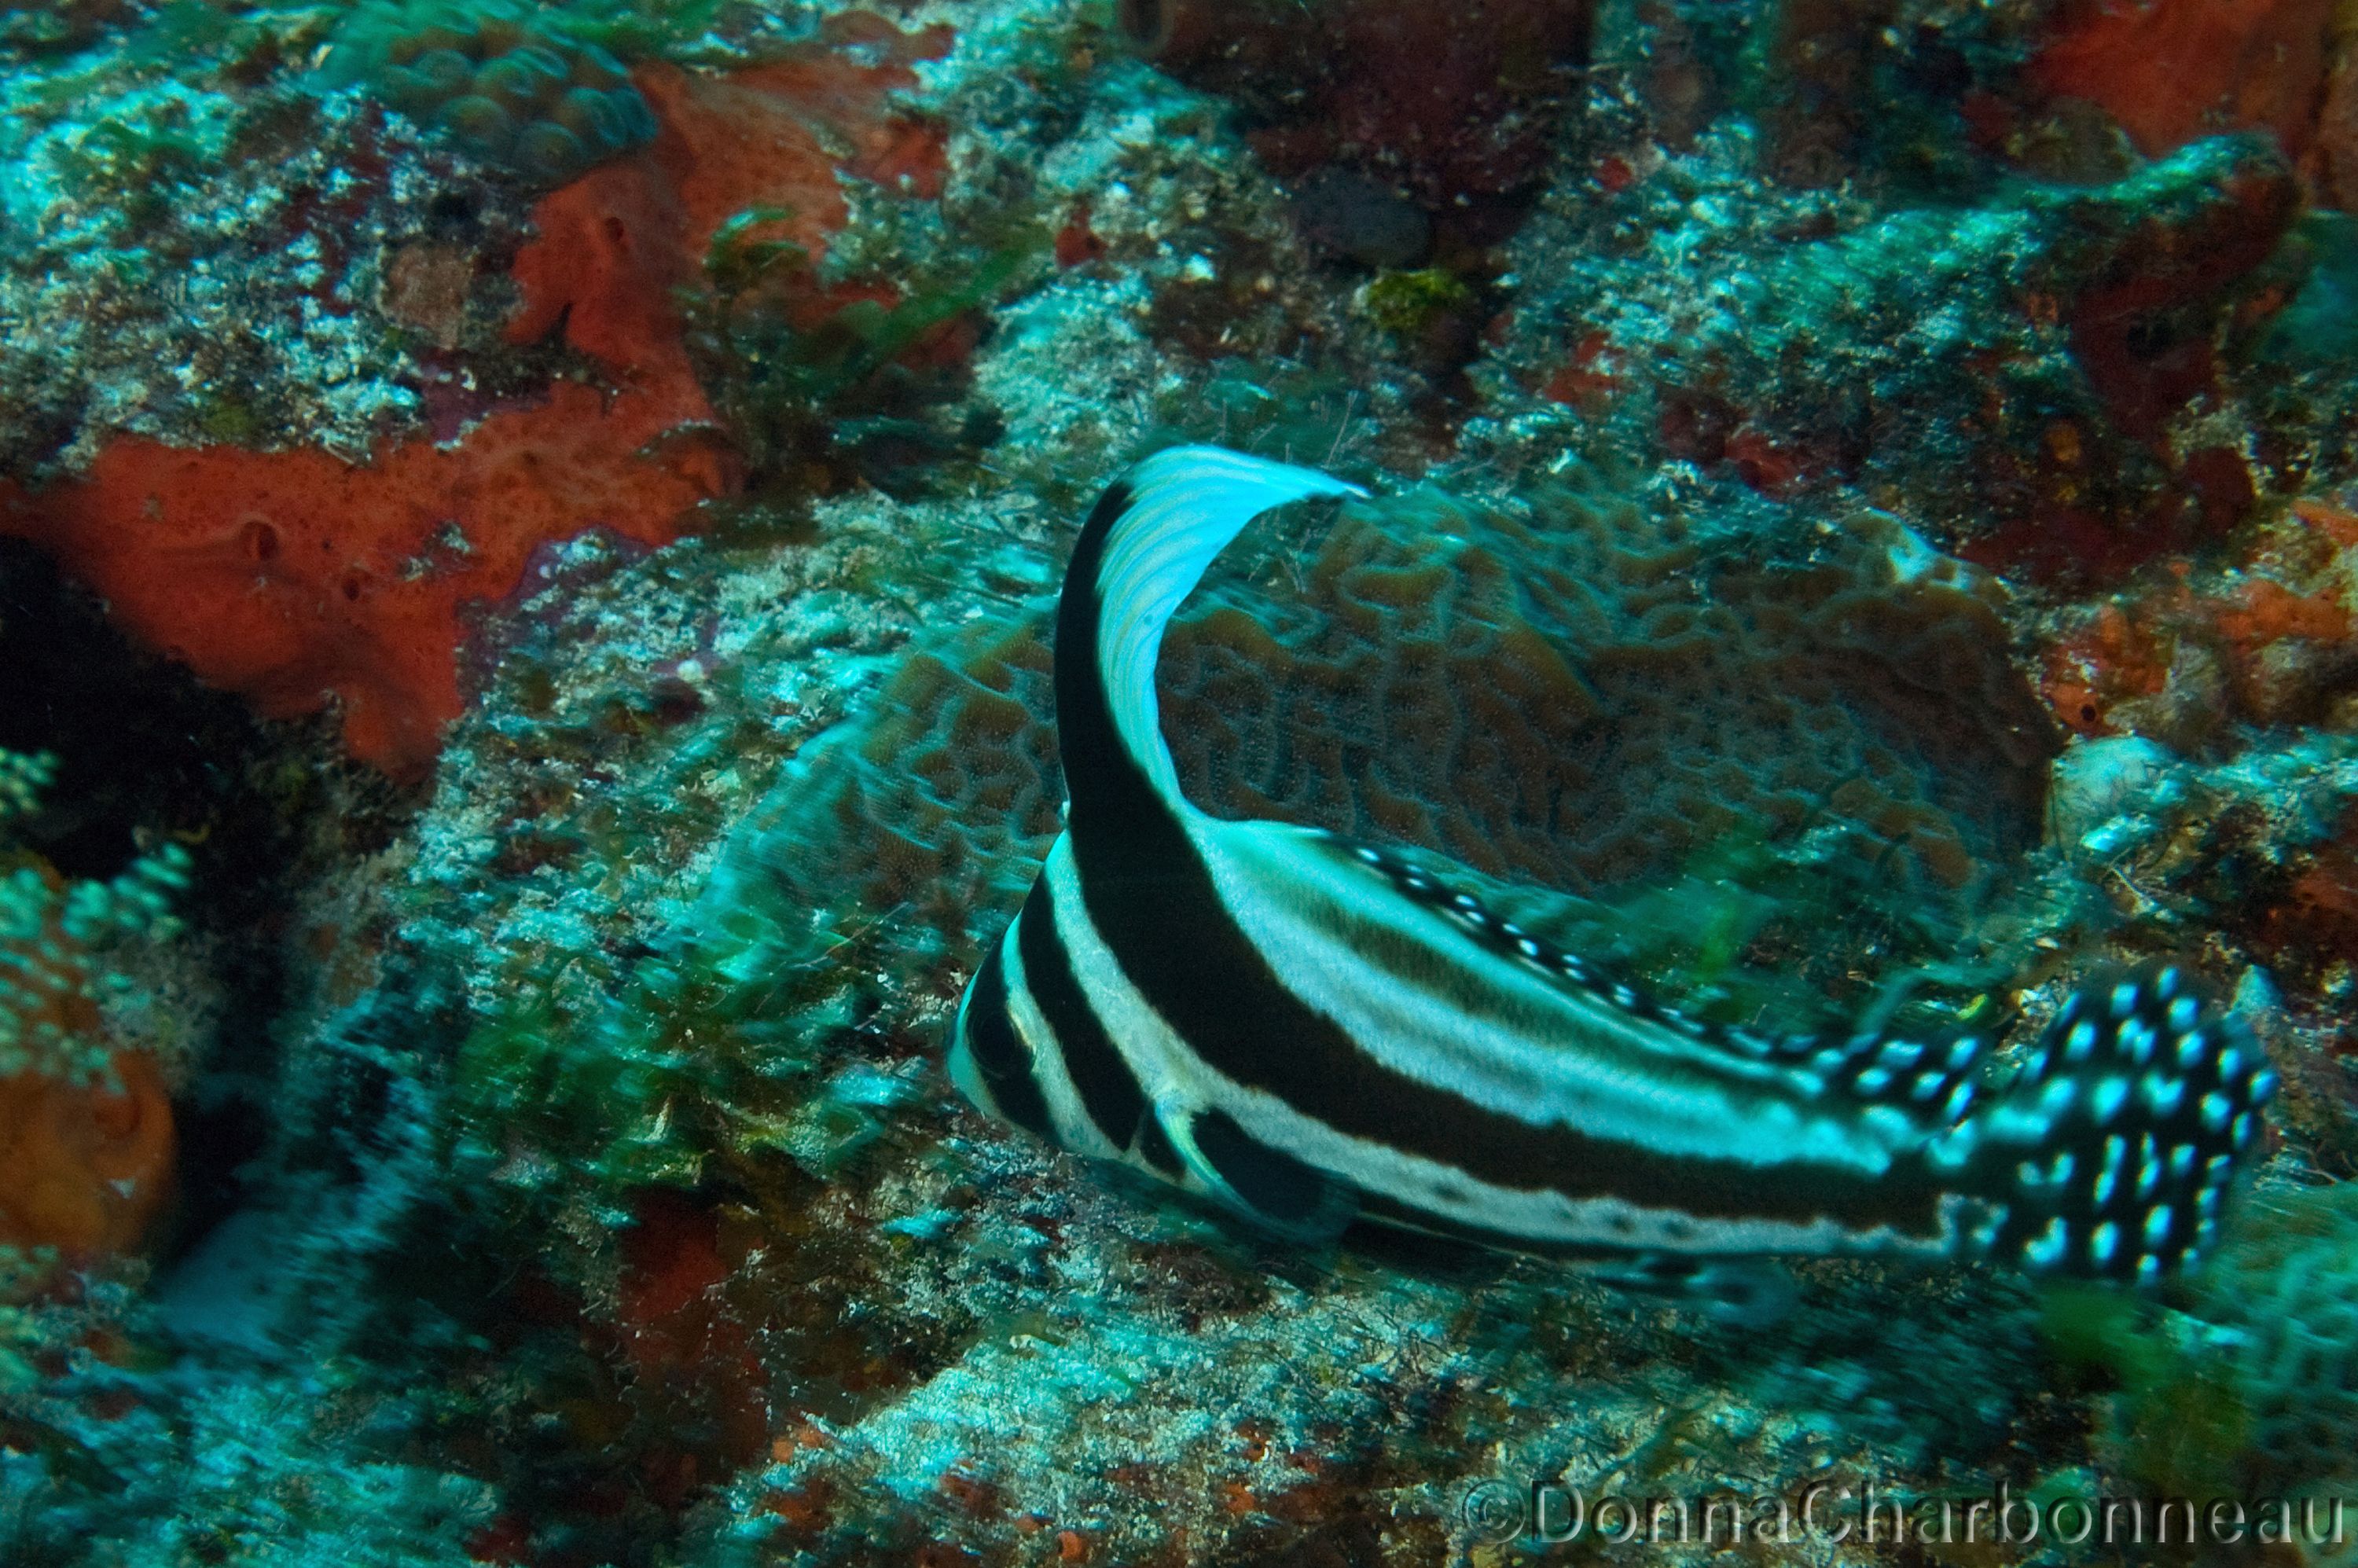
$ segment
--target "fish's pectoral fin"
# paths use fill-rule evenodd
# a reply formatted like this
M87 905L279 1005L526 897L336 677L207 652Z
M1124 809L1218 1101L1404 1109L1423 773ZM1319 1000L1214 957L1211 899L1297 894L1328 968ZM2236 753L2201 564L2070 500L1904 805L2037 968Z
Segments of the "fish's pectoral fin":
M1358 1213L1357 1191L1291 1154L1257 1139L1225 1111L1177 1106L1158 1107L1157 1117L1172 1147L1190 1174L1213 1197L1266 1228L1295 1240L1328 1240L1340 1234Z

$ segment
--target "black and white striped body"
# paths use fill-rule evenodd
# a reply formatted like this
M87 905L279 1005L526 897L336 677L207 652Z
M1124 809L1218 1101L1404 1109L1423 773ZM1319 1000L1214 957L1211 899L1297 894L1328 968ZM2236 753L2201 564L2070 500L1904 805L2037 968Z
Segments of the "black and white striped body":
M1163 628L1211 558L1252 516L1295 498L1355 493L1326 475L1199 447L1151 458L1107 493L1077 542L1057 622L1058 730L1071 795L1066 824L1020 915L978 971L959 1009L952 1075L976 1103L1076 1152L1123 1162L1299 1236L1331 1234L1358 1215L1525 1248L1719 1254L1877 1252L2009 1257L2036 1269L2152 1277L2205 1242L2273 1081L2255 1047L2163 970L2113 980L2060 1017L2018 1079L1983 1105L1981 1040L1789 1039L1714 1029L1653 1007L1408 861L1313 829L1209 817L1184 800L1160 732L1152 681Z

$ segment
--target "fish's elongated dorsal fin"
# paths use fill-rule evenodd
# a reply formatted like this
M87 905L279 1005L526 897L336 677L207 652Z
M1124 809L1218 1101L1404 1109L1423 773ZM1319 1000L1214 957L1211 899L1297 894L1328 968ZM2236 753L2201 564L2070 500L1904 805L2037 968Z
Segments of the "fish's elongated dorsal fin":
M1060 750L1076 810L1087 810L1094 795L1118 794L1140 779L1170 807L1184 806L1172 759L1160 732L1154 675L1165 625L1215 557L1256 516L1293 501L1315 496L1360 496L1365 491L1321 472L1206 445L1166 449L1140 462L1110 486L1091 514L1075 547L1057 616L1055 677Z
M1875 1033L1837 1036L1782 1033L1712 1022L1660 1001L1633 982L1493 912L1477 895L1397 850L1327 837L1334 852L1386 879L1401 895L1454 923L1478 945L1563 987L1598 997L1631 1018L1663 1026L1669 1033L1742 1064L1768 1065L1797 1075L1813 1096L1843 1096L1858 1102L1896 1105L1920 1120L1945 1126L1960 1118L1972 1097L1968 1084L1986 1058L1987 1042L1975 1034L1961 1033L1919 1042Z

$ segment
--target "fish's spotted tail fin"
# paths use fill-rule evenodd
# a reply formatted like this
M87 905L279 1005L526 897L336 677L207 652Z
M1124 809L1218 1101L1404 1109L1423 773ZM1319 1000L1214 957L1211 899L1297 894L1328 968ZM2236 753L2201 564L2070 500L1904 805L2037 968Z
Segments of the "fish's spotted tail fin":
M1164 627L1213 559L1255 516L1308 496L1364 496L1365 491L1316 470L1208 446L1169 448L1140 462L1109 488L1090 515L1076 545L1057 616L1055 678L1060 747L1076 809L1085 809L1093 797L1118 797L1143 773L1143 782L1169 806L1182 804L1174 768L1160 731L1154 675Z
M2156 966L2102 979L2073 994L2039 1038L2015 1079L1932 1144L1934 1162L1963 1176L1958 1186L1990 1203L1972 1241L1980 1253L2040 1274L2150 1281L2191 1261L2213 1242L2235 1173L2258 1139L2259 1111L2276 1091L2276 1076L2243 1023L2207 1004L2177 966Z

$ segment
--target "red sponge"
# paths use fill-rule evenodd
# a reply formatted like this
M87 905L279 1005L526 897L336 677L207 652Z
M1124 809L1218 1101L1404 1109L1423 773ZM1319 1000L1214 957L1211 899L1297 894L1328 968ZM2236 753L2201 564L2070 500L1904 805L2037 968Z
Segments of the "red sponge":
M185 450L127 436L108 443L86 477L0 505L0 530L35 539L99 595L129 634L188 664L211 684L248 696L266 716L289 717L317 710L330 692L341 699L350 751L397 776L416 776L433 762L442 725L460 710L455 660L461 602L500 598L515 589L535 547L600 526L652 546L673 539L685 509L726 487L720 463L706 450L645 457L638 449L667 424L630 397L609 401L590 386L560 382L542 406L494 414L451 449L420 440L395 445L362 466L312 449L258 454L229 447Z
M815 256L845 216L841 172L935 194L944 168L939 130L895 110L889 94L915 83L911 63L948 47L946 28L904 35L889 22L856 14L835 18L822 40L787 59L718 80L651 65L639 77L663 124L655 145L550 194L534 211L540 236L519 254L513 271L526 297L508 336L529 342L561 328L567 344L598 362L610 392L560 380L538 402L500 408L449 447L412 439L357 465L319 450L178 449L127 435L108 442L86 475L31 495L0 484L0 532L36 540L107 601L124 630L277 718L306 714L339 698L350 751L397 776L416 777L433 763L442 726L461 709L456 666L460 605L511 594L536 547L600 527L650 546L676 538L690 506L734 487L727 455L692 435L713 418L682 343L674 290L694 282L714 229L746 207L790 208L789 230Z
M2273 130L2288 154L2299 157L2314 135L2336 6L2327 0L2107 0L2066 11L2064 27L2030 63L2031 81L2049 92L2090 100L2107 109L2145 155L2158 157L2200 136L2239 128Z

